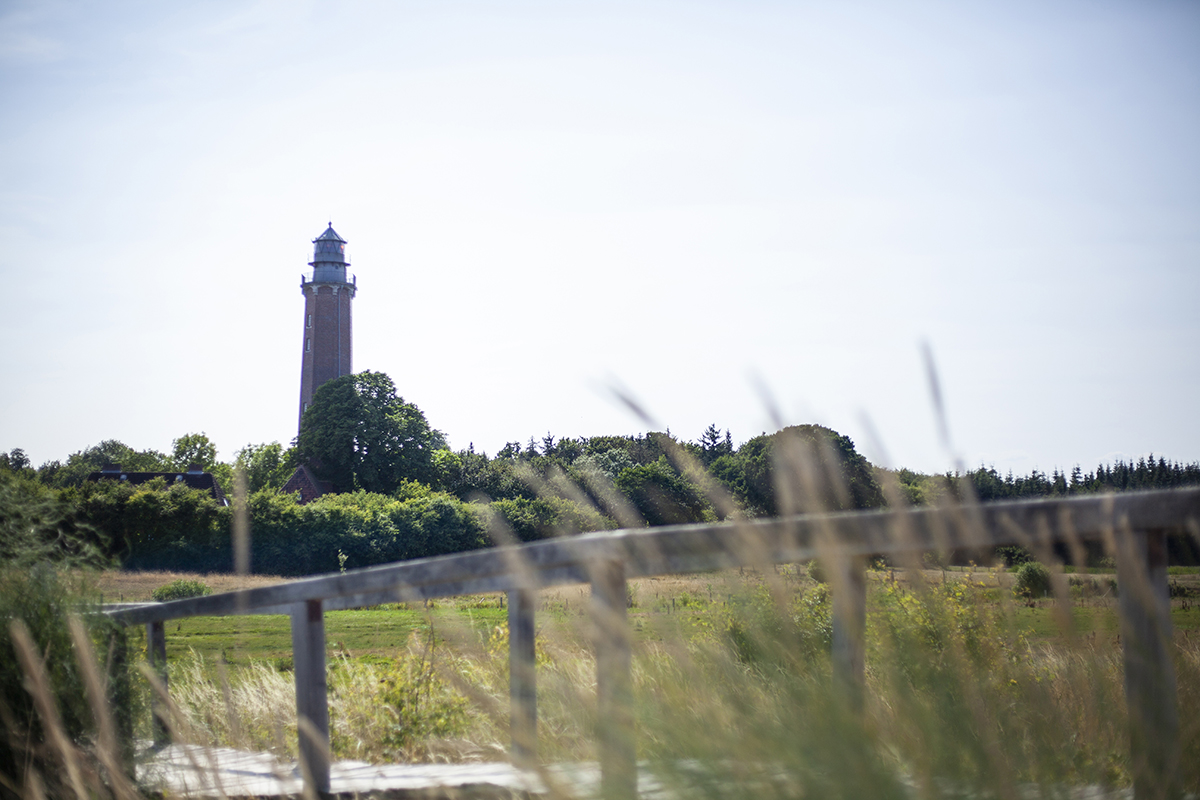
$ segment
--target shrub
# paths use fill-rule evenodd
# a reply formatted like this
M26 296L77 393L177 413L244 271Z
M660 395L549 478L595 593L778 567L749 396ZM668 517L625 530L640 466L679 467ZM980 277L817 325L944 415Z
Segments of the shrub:
M477 508L448 494L418 488L412 483L401 487L403 499L365 492L326 495L307 505L297 505L294 497L263 492L251 496L249 506L254 534L252 538L252 561L255 572L291 576L313 574L372 565L479 548L487 545L483 522Z
M380 701L391 710L394 720L384 735L385 744L400 748L409 747L428 738L446 738L462 734L468 726L468 702L438 672L434 663L434 648L431 640L424 650L411 652L394 660L379 676Z
M83 563L96 565L100 563L104 541L94 528L77 520L71 502L61 492L43 486L31 478L0 469L0 561L9 568L22 569L44 562L51 561L74 565Z
M232 568L230 541L231 508L219 505L206 490L192 489L182 482L167 483L162 477L137 486L109 479L85 483L63 495L73 503L79 523L104 534L108 553L121 559L126 568L189 571L226 571Z
M26 568L0 567L0 709L4 714L6 733L0 740L0 798L39 796L29 782L41 780L44 797L64 797L70 794L61 754L44 744L52 739L31 695L33 685L19 664L15 629L19 620L27 631L37 657L43 661L49 701L58 711L56 724L72 746L70 756L94 775L91 759L96 734L84 677L83 654L77 650L68 626L68 615L76 615L84 622L94 650L104 655L108 649L111 624L97 613L95 600L79 580L44 563ZM121 717L117 724L124 727L133 717L129 672L110 672L109 701ZM93 666L102 671L104 666L96 662Z
M823 584L827 582L827 575L825 570L819 560L814 559L808 563L807 568L808 577L812 580L817 583Z
M664 455L650 464L629 466L619 474L615 482L616 487L625 494L641 516L649 525L666 525L705 521L707 512L711 516L710 504L700 487L674 469Z
M593 509L585 507L571 500L557 497L544 497L532 500L525 498L517 498L497 500L489 504L490 509L506 523L519 540L526 542L551 537L614 528L614 522Z
M1051 586L1049 570L1041 563L1034 561L1025 563L1019 568L1013 590L1015 594L1030 597L1043 597L1049 594Z
M95 733L82 671L84 667L67 624L69 615L76 614L83 620L94 649L106 652L112 627L96 611L97 601L85 583L87 568L103 565L101 538L87 525L78 523L63 493L42 486L28 478L0 468L0 707L6 735L0 736L0 799L18 796L66 796L69 792L60 755L44 744L48 738L26 683L28 677L19 665L13 629L22 624L44 669L49 702L58 708L58 726L72 746L72 756L85 763ZM112 673L109 692L115 709L132 715L129 672ZM40 793L28 783L36 772L42 784Z
M152 592L152 598L159 602L164 602L208 595L212 593L212 589L206 584L197 580L179 579L159 587Z
M1034 559L1031 553L1026 549L1018 545L998 546L995 551L996 557L1003 562L1005 567L1015 567L1033 561Z
M925 569L934 570L940 569L944 571L947 565L947 560L942 552L935 551L922 552L922 563Z

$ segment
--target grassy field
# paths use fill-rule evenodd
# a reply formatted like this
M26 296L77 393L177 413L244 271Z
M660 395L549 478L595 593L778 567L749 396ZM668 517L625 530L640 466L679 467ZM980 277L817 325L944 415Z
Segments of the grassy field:
M861 707L843 690L830 657L832 612L829 589L801 567L632 580L628 612L633 635L633 689L637 755L683 796L942 798L947 787L962 787L957 796L1033 797L1028 787L1094 786L1127 787L1131 774L1115 578L1110 572L1057 577L1065 599L1017 597L1011 571L979 569L868 572L865 688ZM493 594L327 614L330 744L335 758L374 762L503 760L507 757L508 671L505 597ZM289 623L284 616L189 618L166 626L176 740L274 752L294 759L297 734ZM537 664L540 758L548 763L596 758L596 674L587 586L566 586L539 593ZM1175 641L1171 650L1178 676L1184 787L1200 788L1200 575L1187 571L1171 574ZM109 572L93 581L108 600L144 601L155 588L183 577L204 581L218 591L273 584L273 578ZM130 707L149 708L146 685ZM144 630L131 631L134 648L144 648ZM150 734L148 713L140 715L139 736ZM686 767L704 764L702 776Z
M406 648L414 634L425 637L432 628L436 636L466 647L485 645L496 627L506 625L505 599L499 593L438 600L425 607L400 604L360 610L330 612L326 618L326 637L330 655L372 659L387 658ZM636 641L661 641L678 631L696 627L716 608L745 590L746 574L721 574L661 577L632 581L630 619ZM167 627L168 661L190 658L192 653L209 662L221 657L229 664L246 664L255 659L286 667L290 662L291 644L288 618L277 616L207 617L173 621ZM1119 627L1116 598L1112 593L1089 595L1078 592L1072 603L1073 629L1064 631L1050 599L1012 603L1013 627L1036 641L1057 641L1068 635L1106 637L1115 640ZM106 598L122 597L126 602L149 600L153 589L180 578L204 581L217 592L274 584L283 579L266 576L198 575L175 573L133 573L110 571L99 574L97 584ZM538 625L564 636L587 611L587 587L562 587L541 592ZM931 583L969 581L990 591L984 597L997 605L1010 599L1014 576L1005 570L925 570L922 576ZM1172 616L1177 637L1185 637L1200 629L1200 575L1194 571L1172 575L1171 580L1192 595L1172 601ZM869 571L870 585L876 588L890 580L905 581L903 571ZM801 570L787 582L799 592L812 585ZM1092 572L1102 589L1114 575ZM869 608L878 611L878 591L869 592Z

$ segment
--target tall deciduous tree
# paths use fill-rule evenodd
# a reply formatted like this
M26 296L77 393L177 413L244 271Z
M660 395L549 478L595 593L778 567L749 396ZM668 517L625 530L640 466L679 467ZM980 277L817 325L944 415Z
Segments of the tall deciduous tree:
M205 433L189 433L172 441L172 460L176 470L185 471L192 465L199 465L203 471L210 471L216 463L217 451L216 446Z
M630 500L644 519L652 526L703 521L710 507L701 490L673 468L664 455L650 464L632 466L624 469L614 483Z
M301 460L308 463L320 478L330 481L339 493L359 489L380 493L391 493L406 479L427 483L435 477L431 454L445 443L442 435L431 428L420 409L398 396L393 382L386 374L368 371L328 381L318 389L309 408L303 415L297 446Z
M712 473L725 483L752 513L770 516L803 511L849 510L884 506L883 494L866 459L856 451L850 438L816 424L786 427L773 434L754 437L739 448L735 456L719 458L712 466Z

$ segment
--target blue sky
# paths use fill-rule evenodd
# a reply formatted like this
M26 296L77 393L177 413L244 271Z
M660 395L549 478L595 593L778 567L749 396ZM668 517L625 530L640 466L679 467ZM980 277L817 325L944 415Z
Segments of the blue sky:
M163 450L180 434L205 430L227 458L242 445L295 436L303 304L297 281L327 220L346 238L360 289L355 305L355 369L385 370L453 444L495 452L508 440L646 430L613 395L614 386L638 398L660 426L691 440L712 422L742 441L783 421L823 423L851 436L871 459L930 471L983 463L1021 472L1155 453L1186 461L1200 459L1200 146L1200 4L1155 2L712 3L285 2L137 3L6 2L0 5L0 267L8 308L0 318L0 450L23 447L37 464L109 438ZM927 341L941 377L951 438L949 451L939 440L920 351Z

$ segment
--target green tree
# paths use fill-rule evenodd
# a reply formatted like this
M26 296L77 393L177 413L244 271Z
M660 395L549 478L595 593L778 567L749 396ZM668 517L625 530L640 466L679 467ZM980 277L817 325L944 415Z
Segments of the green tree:
M54 461L39 468L39 476L43 481L56 486L76 486L82 483L90 473L98 471L107 463L120 465L123 470L130 472L145 472L174 471L173 459L160 452L153 450L138 451L117 440L105 440L98 444L70 455L65 465Z
M204 432L199 433L189 433L172 441L172 462L177 471L186 471L193 463L198 465L206 472L211 471L216 462L217 450L215 445Z
M672 467L664 455L650 464L632 466L623 470L616 479L616 485L629 499L644 519L652 526L704 521L711 517L711 509L701 490Z
M615 528L614 522L593 508L587 507L566 498L549 496L532 499L519 497L494 501L488 505L492 512L499 516L517 538L526 542L546 538Z
M360 490L385 494L393 491L406 479L427 483L434 480L433 451L445 446L444 437L430 427L423 413L415 406L397 395L395 385L386 374L367 371L326 382L318 389L309 408L303 415L297 447L299 457L310 465L319 477L332 483L337 492Z
M699 443L699 456L702 463L707 467L722 456L732 454L733 448L731 436L727 429L723 438L719 429L713 424L708 426L701 436Z
M872 508L884 505L884 498L869 462L857 452L849 438L825 427L814 425L789 426L773 434L754 437L740 447L734 457L720 457L713 463L712 473L727 486L751 513L770 516L791 512Z
M16 473L24 472L31 469L31 463L24 451L20 448L15 448L8 454L0 452L0 469L6 470Z
M247 445L238 451L235 457L234 466L243 470L246 475L248 492L252 493L267 489L278 489L282 487L294 469L289 463L288 455L279 442L273 442L269 444Z

